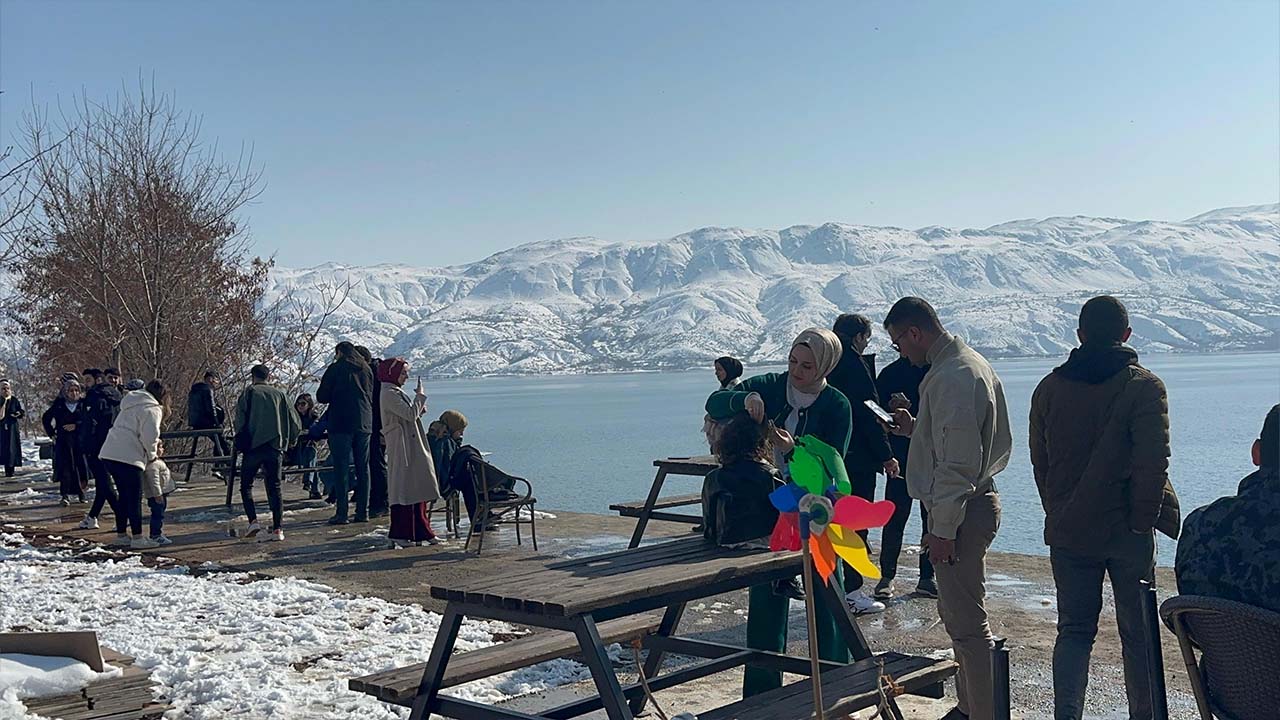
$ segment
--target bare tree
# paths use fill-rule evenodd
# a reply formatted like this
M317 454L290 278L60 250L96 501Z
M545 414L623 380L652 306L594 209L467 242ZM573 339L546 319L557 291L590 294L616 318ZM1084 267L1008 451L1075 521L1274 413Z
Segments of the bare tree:
M294 294L284 294L265 311L268 333L267 345L271 350L266 362L273 367L277 380L292 396L320 379L315 373L323 368L331 356L333 345L329 332L332 318L347 300L352 290L352 281L348 280L325 282L315 287L317 298L308 298Z
M48 373L108 362L141 377L164 377L175 385L193 379L208 367L240 367L260 353L265 335L265 315L259 307L272 261L249 256L248 236L238 213L260 193L260 174L243 148L234 162L225 162L217 148L200 143L200 118L176 109L171 97L140 86L136 93L123 92L108 103L93 103L82 97L56 121L35 109L28 115L27 132L38 210L17 268L20 277L17 309L23 330L31 338L37 366Z

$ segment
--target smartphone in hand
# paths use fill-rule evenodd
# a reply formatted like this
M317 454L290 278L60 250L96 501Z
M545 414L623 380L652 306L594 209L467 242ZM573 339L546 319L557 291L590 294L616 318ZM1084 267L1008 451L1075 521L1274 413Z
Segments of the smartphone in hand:
M886 410L873 400L868 399L864 401L864 406L871 410L879 420L890 428L897 428L897 424L894 419L892 414Z

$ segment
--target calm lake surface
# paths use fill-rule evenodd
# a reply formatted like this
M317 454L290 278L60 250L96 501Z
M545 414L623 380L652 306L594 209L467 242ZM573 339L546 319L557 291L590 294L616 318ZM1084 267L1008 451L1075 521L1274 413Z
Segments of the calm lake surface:
M447 409L459 409L469 418L467 441L492 454L489 459L504 470L532 480L541 508L606 514L611 503L645 498L654 476L654 458L705 454L707 450L701 432L704 400L716 386L712 371L694 371L581 376L523 377L436 381L428 384L429 418ZM1169 392L1172 429L1171 478L1185 513L1225 494L1233 493L1240 479L1253 470L1248 452L1269 407L1280 401L1280 353L1208 355L1146 355L1141 360L1164 380ZM996 478L1005 510L994 548L1003 551L1046 554L1042 541L1043 514L1032 477L1027 447L1027 421L1031 395L1036 385L1061 359L1004 359L993 363L1004 384L1013 427L1014 451L1010 466ZM701 479L671 477L664 487L667 495L699 491ZM1161 543L1160 564L1172 564L1173 543ZM915 516L907 538L919 537ZM765 369L748 367L748 376Z

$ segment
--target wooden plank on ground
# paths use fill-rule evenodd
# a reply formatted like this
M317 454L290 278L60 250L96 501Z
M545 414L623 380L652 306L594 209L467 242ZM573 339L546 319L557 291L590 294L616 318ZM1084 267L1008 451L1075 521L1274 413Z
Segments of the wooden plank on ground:
M451 657L441 688L452 687L508 671L575 654L580 650L577 640L571 633L559 631L547 631ZM419 663L348 680L349 689L371 695L384 701L407 706L411 704L427 663ZM661 618L657 615L638 615L599 624L599 630L604 643L623 642L642 637L657 630Z

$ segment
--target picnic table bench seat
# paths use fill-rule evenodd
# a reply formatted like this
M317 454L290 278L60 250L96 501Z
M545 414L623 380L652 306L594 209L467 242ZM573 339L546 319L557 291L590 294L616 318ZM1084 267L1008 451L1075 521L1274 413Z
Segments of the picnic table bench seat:
M674 457L655 460L652 464L658 469L646 500L617 503L610 506L611 510L618 512L621 517L633 517L638 520L628 547L634 548L640 546L648 521L653 520L699 525L702 521L702 514L676 513L662 511L671 508L701 505L701 493L662 497L662 488L668 475L703 477L718 466L717 460L710 456L692 456L688 457Z
M653 503L649 509L656 510L700 504L702 500L701 493L691 493L693 494L670 496L662 498ZM624 517L638 517L645 508L647 503L646 499L628 502L611 504L609 508ZM660 519L655 514L653 519Z
M881 701L879 682L881 668L905 693L930 697L942 697L942 682L955 674L958 667L955 661L885 652L849 665L822 671L822 694L827 717L842 717L858 710L879 705ZM812 717L814 712L812 682L807 678L712 710L697 713L699 720L795 720Z
M447 688L547 661L572 656L579 652L578 640L570 633L548 630L480 649L455 655L447 668L440 688ZM396 668L349 680L348 685L350 690L374 696L382 701L407 707L412 706L426 662ZM604 643L625 643L642 638L656 631L661 619L661 615L653 614L621 618L598 625Z

